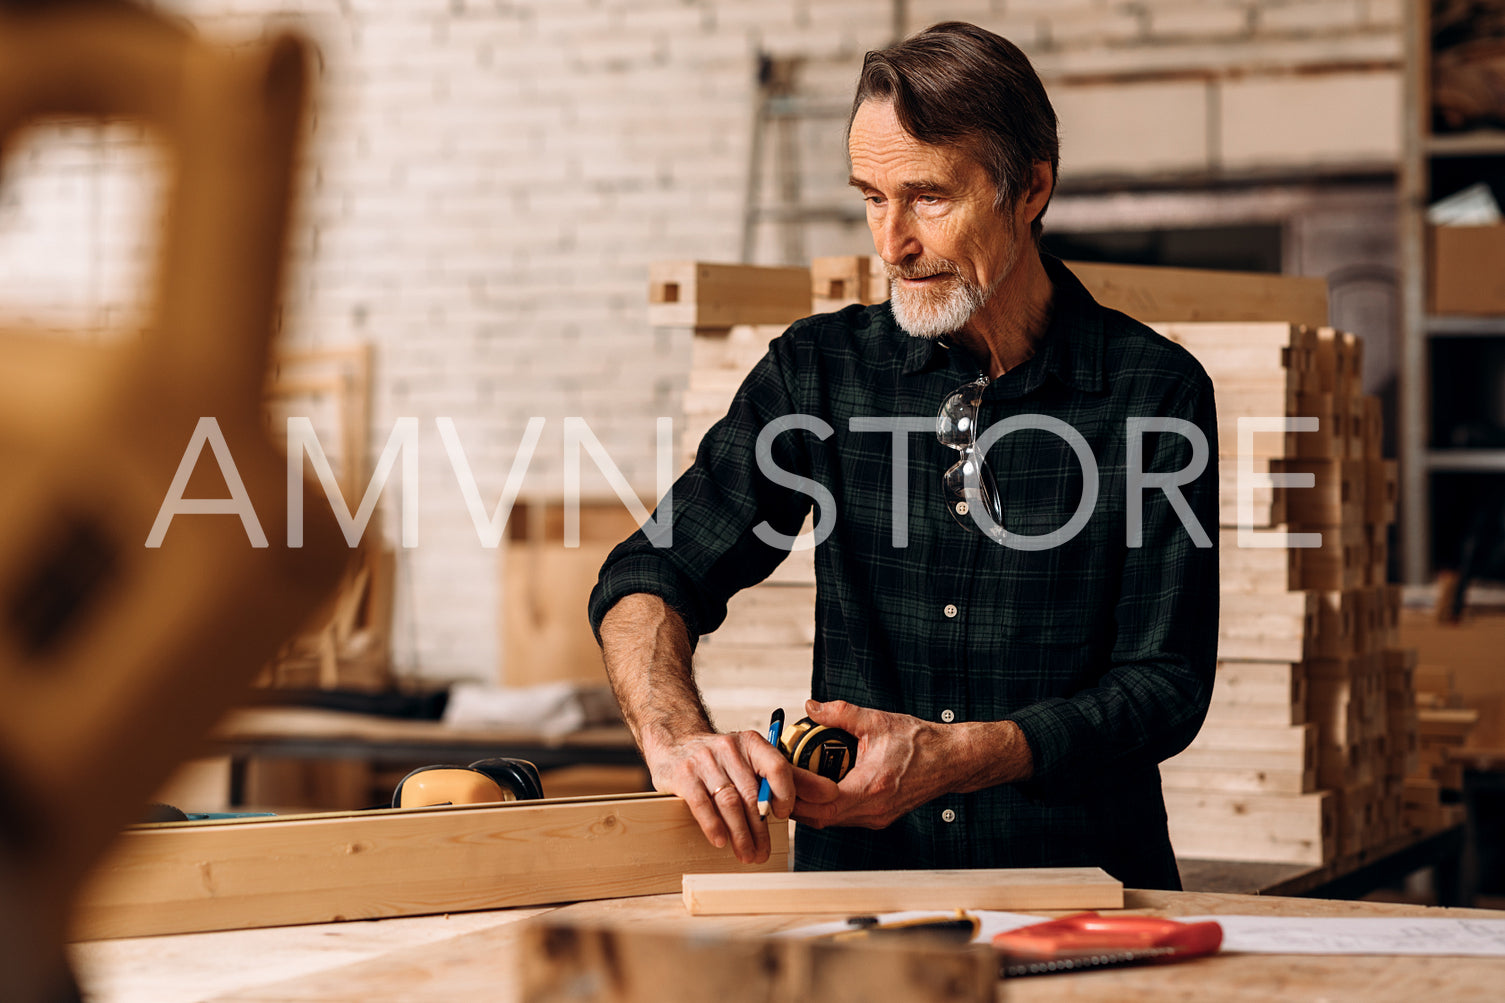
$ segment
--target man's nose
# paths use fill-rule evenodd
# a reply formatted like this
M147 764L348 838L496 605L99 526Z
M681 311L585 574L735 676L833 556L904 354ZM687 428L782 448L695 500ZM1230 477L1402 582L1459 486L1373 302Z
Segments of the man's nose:
M890 265L900 265L918 255L924 249L914 230L912 215L907 209L894 207L873 229L875 249L881 258Z

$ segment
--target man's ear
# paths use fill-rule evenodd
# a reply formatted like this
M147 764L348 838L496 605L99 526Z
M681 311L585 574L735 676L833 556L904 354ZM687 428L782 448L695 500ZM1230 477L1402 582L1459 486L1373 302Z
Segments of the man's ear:
M1016 212L1019 217L1018 222L1024 225L1030 224L1041 214L1052 195L1055 181L1050 161L1041 160L1034 163L1028 187L1016 204Z

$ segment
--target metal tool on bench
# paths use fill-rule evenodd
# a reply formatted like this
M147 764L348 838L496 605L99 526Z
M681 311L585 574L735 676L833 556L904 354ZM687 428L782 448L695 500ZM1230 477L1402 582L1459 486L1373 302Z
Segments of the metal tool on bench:
M1215 954L1222 943L1222 928L1215 922L1185 923L1160 917L1120 915L1104 916L1094 912L1083 912L994 935L993 945L1000 953L1000 976L1017 977L1143 963L1181 960Z
M468 766L448 765L425 766L412 771L401 780L394 791L392 808L406 808L490 803L542 799L544 795L538 769L533 763L521 759L495 757L476 761Z
M806 716L782 731L777 747L793 765L839 782L851 769L857 756L858 739L848 731L818 724Z

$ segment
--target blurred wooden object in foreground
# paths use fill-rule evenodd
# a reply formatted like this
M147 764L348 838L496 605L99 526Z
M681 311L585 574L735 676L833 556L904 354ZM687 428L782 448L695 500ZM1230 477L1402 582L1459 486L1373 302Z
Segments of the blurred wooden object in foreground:
M310 51L302 41L282 34L232 52L204 41L182 24L128 2L0 5L0 143L36 120L51 117L141 121L173 151L167 217L142 336L109 342L5 329L0 335L0 588L0 822L0 963L6 974L5 999L23 1001L68 998L62 946L70 912L86 873L169 773L334 583L348 553L330 515L305 494L303 546L287 547L288 488L285 458L263 428L262 397L282 276L292 172L305 104ZM217 466L226 491L195 492L192 473Z

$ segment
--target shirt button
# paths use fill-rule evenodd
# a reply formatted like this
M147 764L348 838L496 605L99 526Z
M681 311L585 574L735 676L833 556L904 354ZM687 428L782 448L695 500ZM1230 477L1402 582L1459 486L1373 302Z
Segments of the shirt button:
M950 823L955 821L956 817L956 813L954 810L947 808L941 813L941 817L944 822Z
M955 509L956 515L965 516L969 513L969 506L966 501L956 502Z
M949 709L944 709L940 715L941 719L944 723L952 723L955 719L955 714L953 710Z
M944 615L948 618L955 618L958 614L958 607L954 604L948 604L943 608Z

